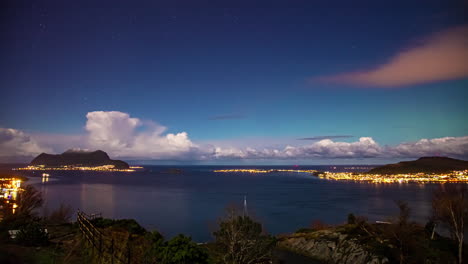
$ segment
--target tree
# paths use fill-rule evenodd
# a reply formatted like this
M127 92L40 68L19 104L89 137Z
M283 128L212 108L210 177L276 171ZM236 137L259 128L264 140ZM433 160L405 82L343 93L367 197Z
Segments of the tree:
M28 184L21 193L20 191L18 202L18 207L13 215L12 211L8 211L1 223L2 226L8 229L17 229L24 225L28 224L32 221L37 221L41 220L37 216L37 210L42 206L43 202L42 195L35 188Z
M229 209L227 216L219 225L219 230L214 233L215 238L223 253L222 259L225 264L248 264L259 263L269 259L273 248L276 242L274 238L264 233L261 224L252 220L250 217L240 214L234 209Z
M356 218L354 214L353 213L349 213L347 219L347 223L350 224L356 224Z
M145 259L143 263L147 264L158 263L160 257L161 257L165 244L164 238L161 233L157 231L153 231L145 234L146 239L149 243L149 247L148 247L144 257Z
M207 253L188 237L181 234L179 234L167 242L162 249L161 256L161 263L170 264L204 264L208 263L208 259L209 257Z
M458 245L458 262L461 264L462 262L464 235L466 228L465 224L468 214L468 202L467 189L466 185L460 185L446 184L440 186L440 188L435 191L433 195L432 202L433 214L436 220L447 227L450 232L453 239L455 239Z
M394 245L396 250L395 254L400 263L405 263L410 262L406 259L410 254L417 246L413 244L418 229L416 224L409 221L410 213L410 209L407 203L402 201L397 201L396 203L399 209L399 214L392 220L391 224L387 225L384 229L386 235Z

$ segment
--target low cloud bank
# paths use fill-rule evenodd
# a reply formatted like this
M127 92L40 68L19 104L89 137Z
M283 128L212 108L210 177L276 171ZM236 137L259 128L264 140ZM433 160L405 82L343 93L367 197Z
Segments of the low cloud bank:
M328 138L315 141L299 146L290 146L269 148L251 147L244 148L232 147L222 147L211 144L199 144L192 142L186 132L172 133L167 133L167 128L152 121L141 120L126 113L115 111L97 111L87 113L86 135L78 136L74 144L80 143L66 148L76 147L84 149L101 149L107 152L112 158L151 160L199 160L203 161L218 160L272 160L339 159L394 158L417 158L423 156L446 156L464 159L468 158L468 136L458 137L447 137L431 139L424 139L414 142L402 143L395 146L383 146L379 144L371 137L362 137L353 142L336 141L340 138ZM42 152L49 152L56 148L50 145L45 146L40 142L53 142L49 140L44 140L45 135L35 138L19 130L0 128L0 160L12 156L34 156ZM62 146L63 142L56 143Z
M388 158L416 158L424 156L446 156L465 159L468 157L468 136L464 137L448 137L432 139L422 139L416 142L404 143L394 146L382 146L377 143L370 137L361 137L358 141L352 142L339 142L326 139L316 142L312 144L298 147L288 146L283 149L248 149L242 150L233 148L231 149L224 149L216 148L215 158L262 159L316 159L328 158L335 159Z
M10 162L23 161L25 158L42 153L42 152L51 151L51 149L39 145L35 140L25 133L19 130L8 128L0 128L0 160L4 162Z

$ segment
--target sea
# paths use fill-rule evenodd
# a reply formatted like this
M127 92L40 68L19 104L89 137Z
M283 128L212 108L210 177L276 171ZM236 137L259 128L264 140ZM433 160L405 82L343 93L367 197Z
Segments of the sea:
M41 213L51 212L62 204L72 207L74 211L81 210L89 214L100 213L103 217L117 219L135 219L148 230L159 230L167 239L182 232L198 242L211 241L220 220L225 216L227 208L237 207L261 223L267 232L274 234L290 233L319 221L331 225L345 223L349 213L365 217L370 221L386 221L398 214L397 201L406 201L410 205L412 220L425 224L431 212L431 196L437 184L398 183L382 184L326 180L317 178L309 173L285 172L257 173L259 174L233 172L225 173L213 172L222 169L282 169L334 171L364 171L372 167L348 166L147 166L134 172L57 171L14 171L30 179L24 184L31 184L41 192L45 202ZM49 173L49 177L43 177L42 173ZM9 170L4 165L1 170Z

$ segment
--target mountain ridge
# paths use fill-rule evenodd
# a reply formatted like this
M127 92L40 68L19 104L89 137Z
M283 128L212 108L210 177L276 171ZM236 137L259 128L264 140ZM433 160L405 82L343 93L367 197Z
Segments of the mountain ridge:
M468 169L468 161L462 160L446 157L422 157L418 159L411 161L404 161L392 164L389 164L372 169L367 172L373 174L390 174L413 173L447 173L458 170L464 170Z
M43 165L49 167L77 166L84 166L91 167L107 165L114 165L116 169L128 169L129 165L125 162L120 160L111 160L107 153L101 150L91 151L82 151L68 150L61 154L53 154L41 153L30 162L30 165L36 165L34 166Z

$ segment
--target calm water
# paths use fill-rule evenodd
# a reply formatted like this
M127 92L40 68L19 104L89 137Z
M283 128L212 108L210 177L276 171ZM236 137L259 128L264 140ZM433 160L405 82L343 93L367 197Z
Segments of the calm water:
M219 166L177 167L184 171L180 174L162 173L170 167L158 166L146 166L144 171L130 173L61 171L51 171L49 181L42 184L41 178L42 172L23 172L32 179L28 182L34 185L43 193L47 207L53 209L64 203L89 213L102 213L104 217L115 218L134 218L146 228L158 230L168 237L181 233L191 235L197 242L210 240L218 219L222 216L226 207L233 204L242 206L244 194L247 196L249 214L253 215L262 222L268 231L274 234L292 232L301 227L310 226L311 222L318 219L331 224L345 223L348 213L367 216L370 220L384 220L389 216L398 212L394 200L404 200L410 203L415 220L424 221L430 212L430 196L435 185L401 184L385 185L322 180L305 173L276 173L264 174L214 173L213 169L232 168L228 166ZM319 167L303 166L300 169L313 169ZM266 168L281 168L269 166Z

